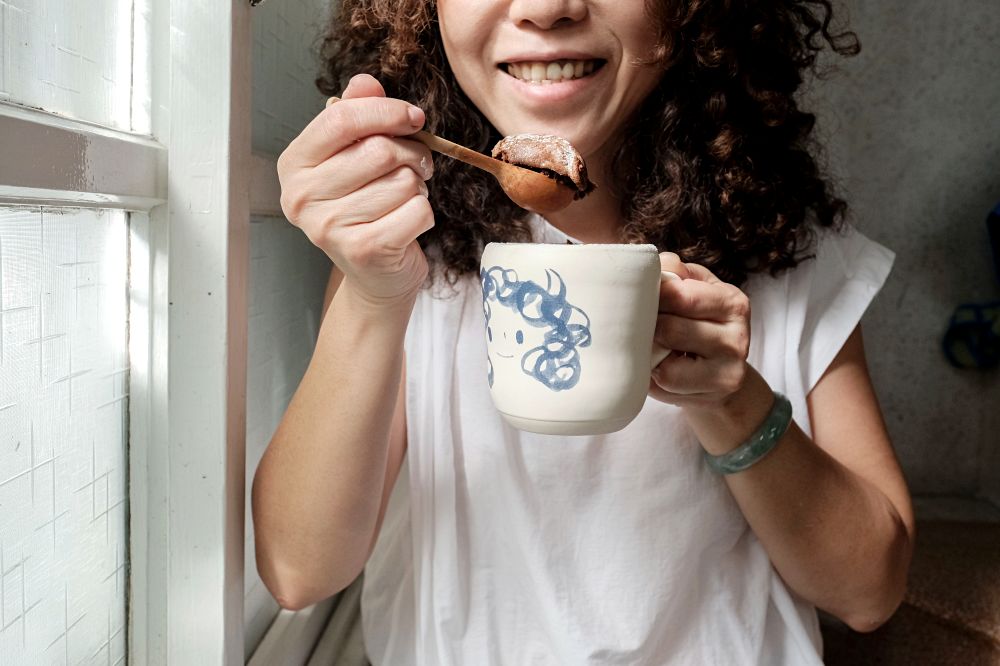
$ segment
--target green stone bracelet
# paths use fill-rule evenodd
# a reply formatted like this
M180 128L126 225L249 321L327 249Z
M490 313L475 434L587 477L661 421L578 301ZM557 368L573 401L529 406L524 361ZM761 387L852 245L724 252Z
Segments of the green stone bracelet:
M712 470L723 475L740 472L752 466L771 451L786 431L792 419L792 407L788 399L780 393L774 391L774 403L763 423L747 440L735 449L718 457L704 451L705 460Z

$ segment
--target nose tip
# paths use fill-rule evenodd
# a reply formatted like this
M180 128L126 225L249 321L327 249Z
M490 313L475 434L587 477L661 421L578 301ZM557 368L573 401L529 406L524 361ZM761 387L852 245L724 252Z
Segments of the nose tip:
M587 16L587 4L581 0L515 0L510 7L510 16L515 24L531 24L540 29L547 30L572 24L582 20Z

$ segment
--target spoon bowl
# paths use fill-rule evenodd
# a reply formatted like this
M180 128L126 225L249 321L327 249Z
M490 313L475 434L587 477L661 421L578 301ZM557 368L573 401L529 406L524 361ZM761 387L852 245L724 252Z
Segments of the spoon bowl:
M575 190L542 173L499 160L442 138L423 130L407 136L418 141L434 151L448 156L485 171L494 176L505 193L514 203L523 208L542 215L557 212L567 207L574 199L576 194ZM332 96L327 102L327 107L341 99Z

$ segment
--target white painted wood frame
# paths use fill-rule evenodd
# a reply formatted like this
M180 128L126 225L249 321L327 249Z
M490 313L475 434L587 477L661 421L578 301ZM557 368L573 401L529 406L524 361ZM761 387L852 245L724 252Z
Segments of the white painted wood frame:
M247 661L247 666L305 666L313 653L319 639L327 630L333 610L338 604L339 598L335 596L308 607L297 611L282 609L275 618L260 643Z
M166 148L150 138L11 104L0 103L0 204L61 205L147 210L166 201Z
M158 0L151 3L153 139L0 101L0 204L102 207L149 212L130 219L130 442L129 662L133 664L243 664L243 546L246 314L250 172L250 21L247 0L208 2Z
M246 0L213 1L177 0L152 3L153 134L168 147L167 205L152 209L148 222L133 224L132 295L131 493L130 662L134 665L186 664L235 666L243 664L243 541L246 338L250 154L250 8Z

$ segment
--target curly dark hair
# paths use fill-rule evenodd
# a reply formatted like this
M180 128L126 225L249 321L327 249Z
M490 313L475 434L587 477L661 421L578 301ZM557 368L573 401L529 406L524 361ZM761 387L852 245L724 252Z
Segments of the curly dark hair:
M847 204L833 193L815 158L817 147L810 137L816 116L800 109L795 94L826 42L839 55L854 55L861 49L854 32L831 30L833 12L830 0L646 0L646 10L659 36L648 63L663 69L662 80L626 123L624 140L612 160L617 182L599 184L612 189L622 202L621 241L651 243L679 254L684 261L702 264L724 280L741 286L750 272L778 272L803 261L812 245L813 225L836 226L843 220ZM322 94L338 95L353 74L368 73L380 80L389 96L404 99L426 110L427 129L485 153L501 136L461 90L447 61L438 26L435 0L342 0L320 44L323 72L315 81ZM491 241L530 241L528 214L508 200L492 177L456 161L435 156L436 175L428 184L437 224L420 242L437 244L449 280L477 271L482 246Z

